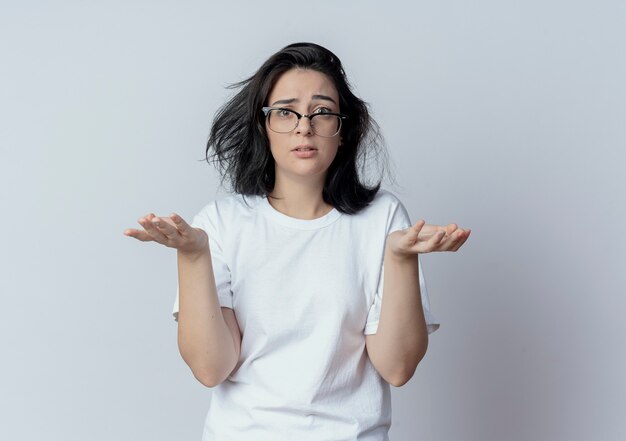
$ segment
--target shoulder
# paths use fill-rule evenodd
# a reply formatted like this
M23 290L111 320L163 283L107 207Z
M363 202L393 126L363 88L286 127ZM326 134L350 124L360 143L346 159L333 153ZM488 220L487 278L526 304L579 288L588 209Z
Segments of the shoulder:
M400 199L392 192L386 189L381 188L377 193L372 203L375 203L379 205L394 205L401 204Z
M360 213L364 222L368 227L375 228L384 228L386 234L397 230L406 228L411 225L410 217L406 208L397 195L390 191L385 189L380 189L371 203Z
M380 215L387 216L391 214L400 207L404 207L399 198L391 191L381 188L377 193L372 201L362 212L364 216L371 216Z
M230 194L232 195L221 196L206 204L198 213L194 218L194 223L197 226L205 226L212 229L218 229L220 225L232 225L235 223L239 223L250 217L256 209L260 201L260 196L245 196L238 194Z

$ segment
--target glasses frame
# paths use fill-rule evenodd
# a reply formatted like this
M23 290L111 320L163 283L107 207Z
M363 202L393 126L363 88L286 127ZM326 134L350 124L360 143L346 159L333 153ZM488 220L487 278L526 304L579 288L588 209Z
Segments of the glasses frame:
M270 127L273 132L282 134L289 133L296 129L298 127L300 120L304 117L309 118L309 119L313 133L319 136L327 138L331 138L336 136L340 133L342 126L342 120L348 119L348 115L332 112L317 113L307 114L301 114L294 110L288 108L278 107L262 107L262 110L266 118L267 118L271 110L281 110L291 112L297 116L297 122L295 126L290 130L286 132L280 132L275 130ZM339 119L339 125L338 129L336 133L330 136L326 136L317 134L314 127L313 122L313 118L317 115L322 115L329 116L327 115L337 116Z

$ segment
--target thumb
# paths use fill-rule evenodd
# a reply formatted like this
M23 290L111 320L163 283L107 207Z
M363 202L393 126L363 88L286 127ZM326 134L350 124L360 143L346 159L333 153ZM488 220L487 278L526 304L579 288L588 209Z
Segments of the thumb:
M410 227L409 232L413 237L417 238L417 237L421 231L425 224L425 220L423 219L419 219L415 224Z
M418 220L417 222L407 229L406 233L405 238L408 244L412 246L418 241L419 234L421 230L425 223L425 220Z

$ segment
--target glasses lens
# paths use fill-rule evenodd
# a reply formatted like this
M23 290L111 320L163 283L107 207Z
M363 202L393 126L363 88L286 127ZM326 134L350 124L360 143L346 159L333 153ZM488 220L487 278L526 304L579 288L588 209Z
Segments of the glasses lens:
M296 127L298 123L298 119L296 114L290 111L286 110L279 109L275 109L270 111L268 115L269 125L270 129L276 132L283 133L287 133L291 131Z
M314 134L324 137L330 137L334 136L339 132L341 124L341 120L338 116L334 115L314 114L312 116L311 123Z
M295 129L298 125L298 116L292 111L285 109L271 109L267 116L270 129L275 132L282 133L288 133ZM333 137L339 133L341 126L341 118L335 115L314 114L310 116L310 122L313 133L323 137Z

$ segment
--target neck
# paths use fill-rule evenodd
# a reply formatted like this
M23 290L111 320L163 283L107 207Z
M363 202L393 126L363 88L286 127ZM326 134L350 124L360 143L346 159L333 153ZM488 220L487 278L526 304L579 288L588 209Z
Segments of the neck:
M288 216L300 219L311 220L324 216L331 211L333 207L325 202L322 197L323 181L311 182L296 181L290 180L288 182L277 177L274 188L267 200L278 211Z

